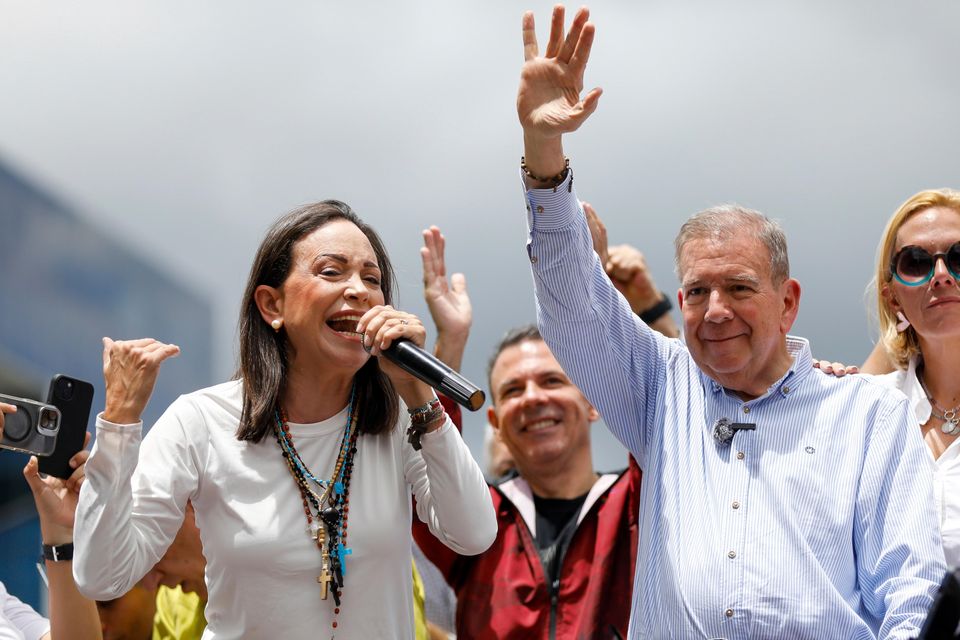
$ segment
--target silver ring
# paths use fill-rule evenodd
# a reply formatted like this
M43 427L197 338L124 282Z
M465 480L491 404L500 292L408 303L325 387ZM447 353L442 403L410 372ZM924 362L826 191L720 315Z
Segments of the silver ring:
M404 325L408 325L408 321L404 319L401 319L400 322L400 324Z

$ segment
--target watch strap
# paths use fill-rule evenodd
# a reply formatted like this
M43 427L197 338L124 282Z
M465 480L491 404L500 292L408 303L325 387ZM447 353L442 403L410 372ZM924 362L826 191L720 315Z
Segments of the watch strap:
M56 562L72 560L74 551L74 547L73 542L55 546L44 544L42 546L42 556L44 559Z
M670 299L665 293L661 292L662 297L656 304L639 314L640 319L646 324L650 324L659 319L673 308Z

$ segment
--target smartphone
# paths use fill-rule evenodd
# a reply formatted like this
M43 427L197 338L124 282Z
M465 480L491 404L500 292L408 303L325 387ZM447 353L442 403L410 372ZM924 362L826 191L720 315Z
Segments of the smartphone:
M52 405L17 397L0 394L0 401L15 405L17 412L4 414L4 424L0 447L39 456L47 456L54 452L61 418L60 410Z
M957 626L960 622L960 567L948 571L943 580L919 635L918 640L933 640L952 639L960 637L960 631Z
M39 458L39 472L50 475L64 479L69 478L73 471L68 461L83 448L94 392L93 385L89 382L58 373L51 380L47 398L47 403L56 407L61 413L60 427L55 448L49 456Z

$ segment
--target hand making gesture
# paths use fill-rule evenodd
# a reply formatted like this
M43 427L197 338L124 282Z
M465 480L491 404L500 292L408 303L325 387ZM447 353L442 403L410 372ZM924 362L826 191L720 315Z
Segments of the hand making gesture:
M522 28L525 62L522 69L517 101L518 115L524 131L526 168L534 176L548 178L563 172L565 164L562 149L561 137L563 133L575 131L596 108L602 90L598 87L591 90L581 99L584 72L594 38L594 25L588 22L589 10L585 8L578 9L568 33L564 36L564 6L556 5L553 11L549 41L544 55L540 56L535 30L533 12L526 12L523 17Z
M117 341L104 337L103 366L106 391L105 409L102 416L107 421L122 424L131 424L139 421L153 391L161 363L168 358L178 355L180 350L178 346L166 344L153 339L144 339Z
M420 250L423 266L424 297L438 332L435 355L456 371L460 369L463 353L472 323L472 306L467 292L465 276L461 273L452 273L448 282L445 263L445 238L435 225L423 231L424 246Z

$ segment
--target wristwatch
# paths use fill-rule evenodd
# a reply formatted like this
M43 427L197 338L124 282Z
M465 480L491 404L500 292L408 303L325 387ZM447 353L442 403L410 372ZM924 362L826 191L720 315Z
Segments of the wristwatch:
M73 542L55 546L42 544L42 556L44 559L56 562L72 560L74 551L74 547Z
M672 309L672 304L669 298L665 293L661 292L662 297L656 304L639 314L640 319L645 323L649 325L657 320L667 313Z

